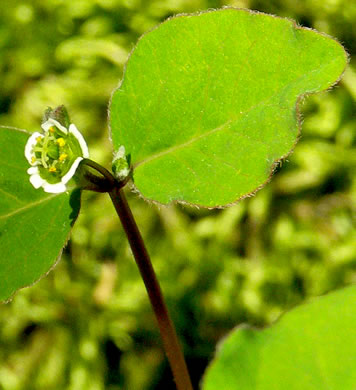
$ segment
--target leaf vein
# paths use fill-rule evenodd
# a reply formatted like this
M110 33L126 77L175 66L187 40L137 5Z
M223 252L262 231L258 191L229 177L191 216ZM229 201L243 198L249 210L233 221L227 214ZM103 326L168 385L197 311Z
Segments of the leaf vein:
M4 194L4 195L9 197L18 202L19 203L23 203L21 204L25 203L19 199L14 195L0 188L0 192Z
M30 203L23 207L17 209L7 214L3 215L0 216L0 220L3 219L5 219L17 214L25 211L31 208L31 207L35 207L52 199L58 196L58 194L43 198L38 201Z

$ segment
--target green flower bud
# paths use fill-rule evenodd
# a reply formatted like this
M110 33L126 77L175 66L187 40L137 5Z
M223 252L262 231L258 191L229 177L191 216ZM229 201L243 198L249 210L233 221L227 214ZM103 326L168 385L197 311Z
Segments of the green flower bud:
M130 173L130 169L129 156L125 156L125 148L122 144L114 155L114 157L112 163L112 170L113 172L115 177L120 180L123 180L128 177Z

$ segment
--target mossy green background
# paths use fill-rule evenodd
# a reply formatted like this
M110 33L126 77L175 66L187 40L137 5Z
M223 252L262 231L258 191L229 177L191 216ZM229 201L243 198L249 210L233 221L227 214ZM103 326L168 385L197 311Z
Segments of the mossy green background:
M198 383L206 364L212 358L217 341L236 325L244 322L258 326L272 323L281 313L309 298L356 282L355 213L356 185L355 133L356 125L356 26L356 5L347 0L256 1L170 0L143 1L135 0L19 1L3 0L0 16L0 124L24 128L30 131L38 130L43 111L48 106L66 105L74 122L87 139L92 159L110 167L111 151L107 126L107 107L111 93L121 78L125 61L139 36L172 14L216 8L226 5L249 8L292 18L302 25L337 37L350 53L350 65L340 84L331 91L308 98L302 106L304 120L302 136L294 152L278 170L272 182L255 196L227 209L211 211L178 206L158 208L130 195L129 200L146 241L184 347L194 382ZM18 292L12 302L0 307L0 390L64 390L175 389L164 357L156 325L145 291L121 228L107 195L84 193L81 214L73 230L72 238L61 261L51 273L34 286Z

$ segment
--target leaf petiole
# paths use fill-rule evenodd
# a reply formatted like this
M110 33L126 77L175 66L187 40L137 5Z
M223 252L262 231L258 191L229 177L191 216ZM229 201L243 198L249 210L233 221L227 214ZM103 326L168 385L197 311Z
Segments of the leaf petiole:
M189 374L184 357L174 326L167 309L162 292L145 245L125 196L123 189L129 179L129 175L122 181L117 180L108 170L90 159L84 159L82 163L85 169L84 174L85 181L81 188L92 190L98 192L108 192L117 213L119 217L130 245L133 254L146 288L151 304L157 320L164 347L176 384L178 390L193 390ZM99 177L89 172L85 167L86 166L93 168L97 172L103 176Z
M190 378L182 350L172 321L169 314L157 279L148 253L143 240L125 196L123 189L115 186L109 193L114 206L123 226L141 275L147 290L151 304L157 320L164 347L176 384L178 390L193 390Z

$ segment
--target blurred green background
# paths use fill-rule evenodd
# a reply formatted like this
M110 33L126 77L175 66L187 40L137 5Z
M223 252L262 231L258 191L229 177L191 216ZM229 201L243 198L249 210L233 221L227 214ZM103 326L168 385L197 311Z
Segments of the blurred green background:
M299 23L337 37L350 53L350 65L340 84L330 92L308 98L302 108L304 120L302 137L293 154L282 164L271 183L255 196L225 210L208 211L179 206L157 208L130 194L129 200L145 239L183 345L194 383L198 383L207 364L213 357L216 344L230 329L241 323L261 326L271 323L282 313L306 299L356 282L355 210L356 188L356 155L355 151L356 101L356 3L349 0L243 0L237 1L193 0L45 0L2 0L0 15L0 123L34 131L38 129L44 109L48 106L67 105L73 121L87 138L92 159L110 167L111 146L108 140L107 108L112 90L118 85L128 53L132 50L139 36L173 14L216 8L226 5L248 8L293 18ZM108 197L102 194L84 193L81 213L62 258L53 271L34 286L20 291L11 302L0 307L0 390L106 390L175 389L163 354L154 316L127 243Z

